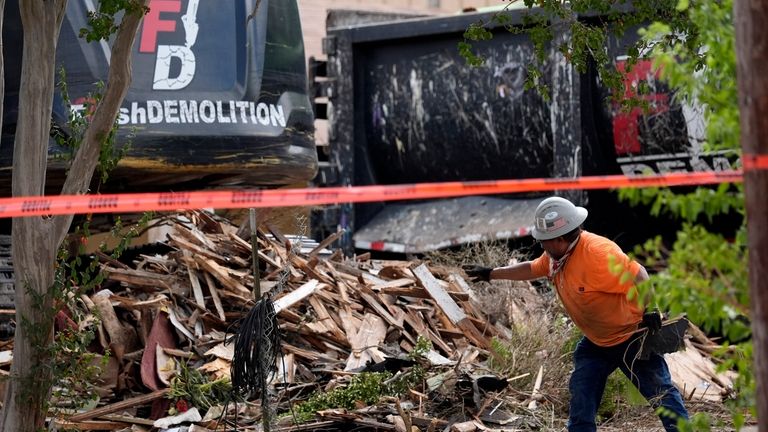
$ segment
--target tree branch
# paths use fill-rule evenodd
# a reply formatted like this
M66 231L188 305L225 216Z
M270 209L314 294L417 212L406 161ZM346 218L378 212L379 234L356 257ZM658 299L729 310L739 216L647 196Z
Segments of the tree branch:
M101 145L107 138L115 122L121 105L131 83L132 77L132 50L139 25L143 17L143 13L139 12L127 13L124 16L117 32L111 51L111 60L105 94L96 108L81 145L75 156L62 190L62 194L81 194L87 192L95 170L98 164ZM72 221L72 215L56 217L56 226L54 232L57 238L63 239ZM147 6L150 0L141 0L142 6Z

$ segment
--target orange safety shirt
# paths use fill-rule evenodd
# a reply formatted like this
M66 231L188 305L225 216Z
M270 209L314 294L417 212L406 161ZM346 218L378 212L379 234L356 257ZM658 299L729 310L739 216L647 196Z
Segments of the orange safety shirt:
M604 237L584 231L570 255L557 273L550 275L550 257L546 252L531 262L531 270L536 278L547 277L554 282L558 295L570 317L587 338L598 346L614 346L628 339L641 321L643 312L636 299L629 300L627 294L634 285L635 277L640 270L640 266L636 261L632 260L612 241Z

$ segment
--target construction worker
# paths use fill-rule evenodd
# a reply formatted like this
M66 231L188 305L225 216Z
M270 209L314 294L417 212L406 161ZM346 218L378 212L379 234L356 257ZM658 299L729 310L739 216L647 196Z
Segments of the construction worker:
M637 301L628 297L629 290L636 284L649 279L644 267L630 258L611 240L583 230L582 226L588 215L588 211L561 197L551 197L542 201L536 209L533 236L541 245L545 252L536 259L504 267L491 268L474 265L463 267L474 282L497 279L516 280L529 280L546 277L554 284L557 293L571 319L584 335L574 351L574 366L569 385L571 395L568 432L596 432L595 419L608 377L618 366L654 408L663 407L660 417L666 431L677 431L677 418L687 419L688 415L680 393L672 383L668 367L662 355L652 353L647 360L638 359L644 332L635 333L642 326L648 327L649 333L658 331L661 327L661 315L657 312L645 313Z

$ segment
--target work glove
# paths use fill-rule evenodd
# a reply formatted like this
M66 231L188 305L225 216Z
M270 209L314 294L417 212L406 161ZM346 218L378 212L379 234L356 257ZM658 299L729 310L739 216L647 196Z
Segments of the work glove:
M489 282L490 278L491 272L493 268L479 266L477 265L465 265L461 267L465 272L471 279L472 282L477 282L482 281Z
M660 330L662 326L662 317L660 312L656 310L647 311L643 314L642 319L641 327L648 328L649 333L653 334Z

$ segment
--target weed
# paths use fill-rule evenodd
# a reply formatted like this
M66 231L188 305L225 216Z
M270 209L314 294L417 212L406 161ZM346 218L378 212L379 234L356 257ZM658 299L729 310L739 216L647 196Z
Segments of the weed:
M564 412L568 398L568 391L566 385L571 369L570 361L572 350L564 348L573 346L581 335L571 326L519 326L514 328L509 339L504 341L494 338L490 349L489 367L495 372L508 377L530 374L526 377L514 380L510 383L513 389L517 390L522 394L529 394L533 386L539 366L544 368L544 379L541 390L550 400L554 401L557 409Z
M346 387L338 387L328 392L322 391L316 392L307 400L299 404L295 411L296 421L300 423L305 422L313 418L316 412L327 409L335 408L354 409L357 403L373 404L383 397L392 396L399 396L423 383L426 375L426 369L418 363L405 372L394 375L388 372L364 372L354 376ZM426 355L432 348L431 341L419 335L413 350L409 354L409 358L413 360L423 360Z
M191 367L186 363L180 363L177 374L171 381L170 391L168 397L176 402L183 401L191 403L191 406L196 407L206 411L212 406L225 403L229 398L231 393L232 387L231 381L227 378L222 378L212 381L208 377L198 370Z

